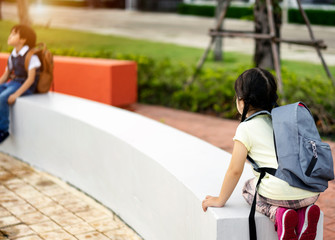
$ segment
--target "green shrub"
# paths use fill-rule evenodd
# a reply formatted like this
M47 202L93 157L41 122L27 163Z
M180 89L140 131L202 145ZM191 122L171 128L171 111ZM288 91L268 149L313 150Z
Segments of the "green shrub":
M178 5L177 12L180 14L191 15L202 16L211 17L215 16L215 6L207 5L198 5L186 4L182 3Z
M335 89L332 83L329 79L324 79L319 76L316 76L304 78L300 78L293 73L290 73L283 69L283 73L284 97L288 103L303 101L310 109L313 114L317 124L322 133L327 134L334 134L335 130Z
M335 10L331 10L313 9L305 9L306 14L311 24L320 25L335 26ZM288 14L288 20L290 23L294 23L305 24L305 22L299 10L297 9L289 9Z
M216 6L210 5L200 5L188 4L181 3L178 7L177 11L179 14L192 15L200 16L213 17L215 16L215 12ZM253 11L252 6L248 7L230 6L227 11L227 15L226 16L227 18L242 19L253 19Z
M335 26L335 10L313 9L304 9L307 15L311 24L331 26ZM177 12L180 14L202 16L211 17L215 17L215 10L216 6L212 5L203 5L187 4L181 3L178 7ZM253 4L249 7L233 6L231 5L228 9L226 17L236 19L244 19L253 20ZM304 20L299 10L300 9L288 9L288 19L289 23L294 23L305 24Z
M234 69L227 71L224 67L215 69L203 67L194 83L185 88L185 83L194 70L193 67L180 63L171 62L169 59L159 60L140 55L124 54L119 54L108 51L100 51L91 53L83 52L78 52L70 49L68 50L50 50L57 55L66 55L82 57L107 58L136 61L138 68L138 101L142 103L160 105L190 111L210 114L226 118L234 118L237 113L234 100L234 83L239 74L253 66L247 65L240 65ZM280 98L286 101L279 104L293 103L299 101L303 101L311 110L314 115L316 122L321 132L325 134L333 134L335 131L335 89L329 79L325 79L319 76L307 77L299 77L294 73L282 68L282 74L284 93Z

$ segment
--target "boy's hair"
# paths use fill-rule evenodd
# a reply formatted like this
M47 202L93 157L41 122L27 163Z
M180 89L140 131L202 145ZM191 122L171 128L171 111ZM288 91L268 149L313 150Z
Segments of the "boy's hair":
M276 81L271 73L263 69L259 68L252 68L242 73L237 79L235 83L235 87L236 97L240 100L244 100L244 107L242 115L241 121L244 121L251 105L254 109L265 110L271 112L272 108L277 105L278 98Z
M25 44L29 46L29 48L31 48L35 47L36 43L36 34L34 30L30 27L26 25L18 24L20 25L15 25L11 30L11 32L14 31L20 34L20 39L26 39L26 40Z

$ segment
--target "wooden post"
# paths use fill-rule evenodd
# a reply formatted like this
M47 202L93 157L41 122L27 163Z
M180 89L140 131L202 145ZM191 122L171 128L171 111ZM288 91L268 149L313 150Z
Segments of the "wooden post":
M184 86L185 87L186 87L193 83L198 73L205 61L209 52L211 49L213 44L214 44L216 36L211 36L211 38L207 48L206 49L203 55L197 64L194 74L187 80ZM226 0L224 3L223 11L222 11L220 16L217 22L215 30L220 30L222 24L226 14L228 8L230 4L231 0Z
M297 0L298 5L299 7L300 13L301 13L303 17L309 32L310 38L311 36L312 41L315 41L314 34L313 34L309 20L305 12L302 7L301 2L301 0ZM327 65L323 57L319 47L318 48L316 44L315 46L315 50L316 48L317 53L320 58L324 68L328 76L331 80L333 84L334 88L335 86L335 81L332 75L329 70Z
M0 0L0 20L2 20L2 0Z
M271 41L271 45L273 57L277 79L278 89L281 94L283 93L283 88L282 84L281 71L279 55L277 45L275 39L275 31L273 15L272 6L271 0L266 0L267 10L269 24L270 30L270 34L272 38Z
M238 31L221 29L221 26L225 17L227 9L230 4L231 0L224 0L224 5L219 19L216 23L216 27L210 30L209 34L211 38L209 44L200 60L198 62L194 74L188 79L184 85L184 88L190 85L195 79L205 61L208 54L211 49L217 38L222 37L242 37L258 39L266 39L270 40L271 45L271 49L275 71L276 71L278 85L278 89L281 94L283 93L283 86L281 73L280 58L279 49L277 45L278 43L283 42L295 44L300 45L311 46L315 48L319 56L329 78L331 79L335 88L335 81L331 74L323 57L321 53L320 49L326 49L327 47L325 43L321 40L316 40L313 33L307 16L302 8L301 4L301 0L297 0L300 11L304 19L310 35L311 39L312 40L284 39L276 35L275 20L275 16L273 11L273 7L272 0L266 0L267 15L270 33L259 33L248 31Z
M215 39L214 48L214 60L217 61L222 61L223 59L223 49L222 47L223 43L223 39L221 36L217 36ZM216 20L219 21L220 19L220 13L221 13L223 8L223 4L225 0L217 0L216 15ZM220 30L221 30L223 26L222 26L223 24L221 22Z
M216 36L211 36L211 38L207 48L206 49L203 55L197 64L194 74L187 80L184 86L184 88L192 84L204 63L210 50L211 50L212 46L215 41ZM230 4L231 0L226 0L224 3L223 11L222 11L218 21L217 22L215 30L219 31L224 19L228 8Z
M19 0L17 1L18 13L20 24L31 25L31 21L29 15L28 7L29 3L28 0Z

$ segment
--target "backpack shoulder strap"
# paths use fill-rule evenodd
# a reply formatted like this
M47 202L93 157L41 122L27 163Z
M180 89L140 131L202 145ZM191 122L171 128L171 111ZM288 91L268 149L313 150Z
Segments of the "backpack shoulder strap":
M255 219L255 215L257 198L258 187L264 177L266 173L270 173L270 174L274 175L276 171L276 169L270 168L258 168L258 173L259 171L260 175L255 188L255 192L248 219L249 221L249 234L250 240L257 240L257 236Z
M276 170L278 169L266 167L259 167L255 161L248 155L247 154L247 159L250 163L255 171L261 173L262 171L266 171L265 172L274 176L275 176Z
M26 55L25 60L24 67L25 65L25 69L28 73L28 69L31 58L35 53L35 49L30 49Z
M265 171L261 171L259 178L256 185L255 190L254 198L252 203L251 208L249 215L249 234L250 240L257 240L257 235L256 228L255 217L254 219L256 209L257 193L257 189L262 179L265 175Z
M258 187L264 177L267 172L275 177L276 169L272 168L260 167L259 168L257 164L248 154L247 158L249 162L250 162L254 169L256 171L260 173L260 175L256 185L255 190L253 201L251 207L251 208L248 219L249 219L249 232L250 240L257 240L256 225L255 220L255 216L257 197Z
M269 111L263 110L261 111L259 111L253 114L244 120L244 122L248 121L255 117L259 115L267 115L271 116L271 113Z
M35 44L37 45L33 48L29 49L29 50L26 54L25 62L24 66L25 64L25 69L28 73L28 69L31 58L33 55L39 53L37 52L42 52L46 51L46 44L41 42L42 43ZM41 64L43 64L42 61Z

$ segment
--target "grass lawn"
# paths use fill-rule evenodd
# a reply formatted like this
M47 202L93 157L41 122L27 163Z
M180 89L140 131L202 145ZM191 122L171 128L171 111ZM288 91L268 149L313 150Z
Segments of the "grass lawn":
M88 53L105 52L110 52L126 54L142 55L156 59L161 59L168 58L173 61L180 62L191 65L195 65L205 50L196 48L180 46L172 44L160 43L114 36L110 35L103 35L71 30L59 29L48 29L43 27L35 26L38 38L37 41L45 42L50 49L57 50L65 50ZM204 66L215 68L223 66L228 69L234 69L239 65L252 67L252 56L234 52L224 52L225 61L222 63L212 61L210 55ZM290 61L282 60L282 67L291 72L295 72L300 76L313 76L320 75L326 78L326 74L321 64L315 64L303 62ZM15 23L7 21L0 21L0 52L9 51L7 44L7 38L11 28ZM335 76L335 65L330 68L333 75Z

